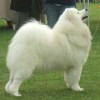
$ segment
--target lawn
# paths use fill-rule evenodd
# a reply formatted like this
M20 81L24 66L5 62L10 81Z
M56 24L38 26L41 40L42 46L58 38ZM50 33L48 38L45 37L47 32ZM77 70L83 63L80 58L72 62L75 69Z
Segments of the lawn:
M92 3L94 4L90 4L90 29L92 33L93 37L91 50L90 53L88 60L83 69L82 78L81 76L80 86L81 86L86 90L83 92L76 92L69 90L71 89L66 88L65 84L63 80L63 72L59 72L41 73L37 73L33 74L31 78L27 81L25 81L20 90L22 97L15 97L11 96L5 92L4 87L6 83L8 80L9 75L8 70L7 70L5 61L7 52L8 45L15 32L16 31L8 30L0 30L0 100L76 100L74 99L81 100L100 100L100 12L99 3ZM96 28L98 24L99 21L99 24L96 34L95 33ZM93 35L95 34L95 36Z

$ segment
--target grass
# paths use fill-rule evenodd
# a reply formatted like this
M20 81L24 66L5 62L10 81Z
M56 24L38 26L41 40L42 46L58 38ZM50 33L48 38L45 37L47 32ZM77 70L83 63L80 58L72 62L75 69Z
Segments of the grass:
M93 38L91 51L90 54L89 58L83 69L83 71L80 83L81 86L84 87L85 91L83 92L75 92L68 89L67 89L63 80L63 72L59 72L41 73L37 73L33 74L31 78L27 81L25 81L20 90L22 97L14 97L9 95L5 92L4 87L8 79L9 74L7 69L6 66L5 60L6 58L7 50L9 42L13 36L15 32L11 30L0 30L0 100L76 100L74 99L81 100L100 100L100 24L98 28L98 29L94 38ZM92 34L93 36L99 20L100 22L100 8L98 8L99 4L95 3L91 4L90 5L90 12L91 10L90 17L90 27Z
M7 21L4 19L0 18L0 27L6 27L7 25Z

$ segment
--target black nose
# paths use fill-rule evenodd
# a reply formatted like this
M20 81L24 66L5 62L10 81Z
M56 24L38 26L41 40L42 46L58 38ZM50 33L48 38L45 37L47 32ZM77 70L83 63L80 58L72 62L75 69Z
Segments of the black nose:
M88 11L88 9L85 9L85 11Z

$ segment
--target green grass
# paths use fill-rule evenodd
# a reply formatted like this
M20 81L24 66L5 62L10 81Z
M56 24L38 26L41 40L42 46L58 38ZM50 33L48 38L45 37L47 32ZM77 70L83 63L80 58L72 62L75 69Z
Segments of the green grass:
M81 86L86 90L83 92L75 92L68 89L67 89L63 80L63 72L59 72L41 73L37 73L33 74L31 78L27 81L25 81L23 85L21 87L20 91L22 95L22 97L15 97L11 96L5 92L4 87L6 83L8 80L9 75L5 62L7 51L8 46L9 42L13 36L15 32L11 30L0 30L0 100L76 100L74 99L81 100L100 100L100 24L98 28L98 29L94 38L93 38L91 51L90 54L89 58L83 69L82 78L81 76L80 86ZM98 22L100 18L100 8L98 8L98 5L100 4L91 4L90 7L90 12L91 10L90 17L90 28L93 35L94 35L95 30Z
M0 18L0 27L4 27L7 26L7 21L4 19Z

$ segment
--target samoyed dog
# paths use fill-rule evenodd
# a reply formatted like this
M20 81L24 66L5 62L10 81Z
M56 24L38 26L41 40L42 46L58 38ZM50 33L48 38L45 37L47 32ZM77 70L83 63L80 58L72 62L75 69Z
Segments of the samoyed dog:
M75 8L67 8L59 18L57 22L53 28L51 28L47 26L35 21L29 22L24 25L17 31L10 44L8 49L7 60L7 67L10 73L9 81L8 82L5 87L6 92L12 95L17 96L21 96L19 92L19 90L20 86L25 79L29 78L34 71L42 70L47 71L58 70L64 71L64 82L65 80L67 86L73 90L77 91L81 91L84 89L79 86L79 82L82 70L83 65L86 63L89 53L91 45L91 34L89 29L85 23L83 22L87 17L87 9L82 9L84 10L79 11Z

